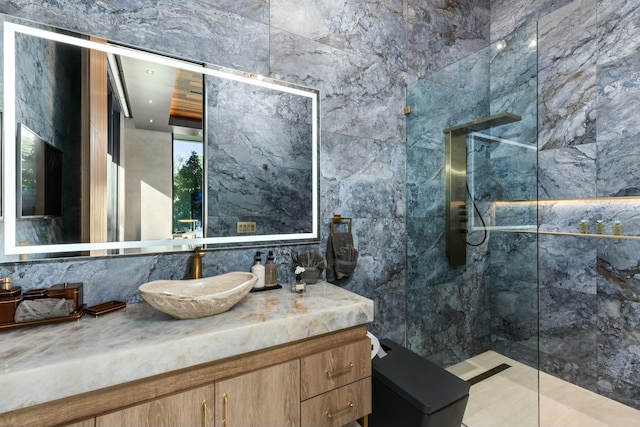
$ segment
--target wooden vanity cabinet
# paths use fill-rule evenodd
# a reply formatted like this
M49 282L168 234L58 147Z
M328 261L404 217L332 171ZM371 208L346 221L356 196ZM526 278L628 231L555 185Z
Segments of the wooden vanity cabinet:
M50 426L81 427L162 427L187 426L210 427L339 427L363 417L371 412L371 344L362 325L315 337L148 378L114 386L6 413L0 414L0 425L45 427ZM87 420L75 424L75 420Z
M338 347L301 358L301 421L301 426L326 427L338 427L365 416L371 413L371 344L369 338L347 345Z
M204 427L213 426L213 416L214 388L212 384L192 390L182 392L100 416L96 417L95 427L177 427Z
M298 359L290 362L277 365L228 379L215 382L215 427L300 427L300 363Z

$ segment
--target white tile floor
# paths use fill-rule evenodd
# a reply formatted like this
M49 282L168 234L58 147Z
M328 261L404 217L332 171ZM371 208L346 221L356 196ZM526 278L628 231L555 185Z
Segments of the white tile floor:
M465 427L640 427L640 412L617 402L542 372L492 351L488 351L451 367L448 370L463 379L467 380L494 367L503 363L510 364L509 368L472 386L463 422ZM343 427L361 427L355 422ZM538 411L538 390L539 394L540 413Z
M538 427L538 378L540 395L540 427L640 427L640 412L624 405L534 369L492 351L488 351L447 369L465 380L475 376L502 363L508 363L511 367L471 387L470 396L463 422L468 427Z

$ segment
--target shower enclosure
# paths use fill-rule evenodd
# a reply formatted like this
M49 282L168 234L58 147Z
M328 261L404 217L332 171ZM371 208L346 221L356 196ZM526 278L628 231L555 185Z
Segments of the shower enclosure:
M472 369L476 360L497 360L485 362L506 370L501 359L531 367L534 374L522 377L524 389L534 390L519 397L519 426L538 426L538 381L536 373L539 365L537 231L537 31L534 25L519 29L507 37L407 88L407 105L412 108L407 120L407 344L410 349L457 373Z

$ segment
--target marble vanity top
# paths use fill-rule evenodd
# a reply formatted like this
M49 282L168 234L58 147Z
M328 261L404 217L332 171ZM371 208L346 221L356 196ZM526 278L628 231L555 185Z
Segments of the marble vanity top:
M84 316L78 321L5 331L0 331L0 390L4 391L0 404L0 413L118 384L278 345L370 322L373 320L373 301L325 282L307 286L307 293L295 294L286 288L249 294L231 310L215 316L191 320L176 320L144 303L130 305L126 309L96 318Z

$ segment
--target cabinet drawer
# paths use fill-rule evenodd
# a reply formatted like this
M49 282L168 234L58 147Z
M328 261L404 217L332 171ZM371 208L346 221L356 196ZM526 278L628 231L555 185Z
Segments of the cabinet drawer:
M371 377L367 378L320 395L301 403L301 425L305 427L339 427L363 417L371 413Z
M371 375L371 340L365 337L364 339L348 345L305 357L301 359L301 399L305 400L331 390L356 381Z

